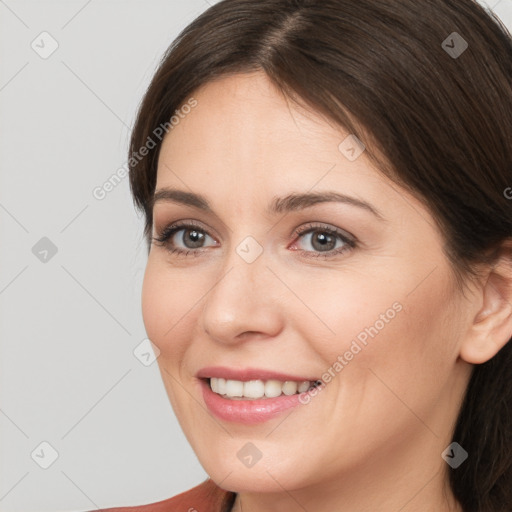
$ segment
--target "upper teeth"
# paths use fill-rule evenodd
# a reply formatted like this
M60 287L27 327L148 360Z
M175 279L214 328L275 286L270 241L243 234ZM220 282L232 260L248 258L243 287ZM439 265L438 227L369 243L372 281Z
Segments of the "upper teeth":
M221 378L210 378L210 385L213 392L232 398L240 397L257 399L265 397L269 398L281 396L281 394L290 395L307 391L310 387L315 385L315 382L306 381L298 382L294 381L260 380L240 381Z

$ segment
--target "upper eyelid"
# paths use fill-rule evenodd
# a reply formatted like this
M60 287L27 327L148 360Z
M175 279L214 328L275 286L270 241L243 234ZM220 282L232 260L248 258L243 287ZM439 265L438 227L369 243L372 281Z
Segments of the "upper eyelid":
M299 237L315 231L319 231L324 230L342 238L349 242L354 244L359 243L359 240L352 234L342 229L320 221L310 221L299 227L293 228L291 235L295 235ZM217 237L210 234L210 229L203 226L202 223L194 220L182 220L166 224L160 231L160 237L167 231L171 229L172 233L169 238L174 236L178 231L196 228L212 238L218 243Z
M158 222L154 222L154 229L156 233L163 233L168 230L189 229L193 227L205 232L211 236L210 233L211 229L204 226L201 222L194 220L185 219L171 222L162 222L162 227L158 229L157 226Z

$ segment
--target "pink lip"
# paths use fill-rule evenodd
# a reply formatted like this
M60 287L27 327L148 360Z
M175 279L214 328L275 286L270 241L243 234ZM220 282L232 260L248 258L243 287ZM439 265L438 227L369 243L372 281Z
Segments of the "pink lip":
M218 418L222 420L246 424L254 424L263 422L273 418L288 409L299 405L303 405L299 400L300 395L296 394L288 396L283 395L279 397L262 399L248 400L233 400L224 398L211 390L209 383L205 380L200 380L204 401L209 410Z
M319 380L315 377L302 377L270 371L250 368L244 369L239 369L224 367L207 367L200 370L196 375L199 379L204 401L209 410L218 418L222 420L246 424L256 424L272 419L286 410L299 405L305 405L299 400L301 393L288 396L284 395L273 398L238 400L227 399L212 391L207 380L213 377L243 381L256 380L268 380L293 381L302 382Z
M202 368L196 375L196 377L204 379L213 377L244 381L255 380L265 380L294 381L300 382L305 381L314 381L318 380L318 377L305 376L296 376L267 370L252 368L243 369L215 366Z

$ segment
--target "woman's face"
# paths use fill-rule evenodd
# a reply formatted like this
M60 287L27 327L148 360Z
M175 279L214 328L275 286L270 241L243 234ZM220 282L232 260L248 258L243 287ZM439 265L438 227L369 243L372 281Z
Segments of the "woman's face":
M169 226L180 223L165 244L152 244L143 283L142 306L147 335L160 350L158 362L170 401L188 439L209 476L226 488L240 492L293 490L337 481L354 482L362 477L371 483L377 474L416 476L423 484L444 464L440 454L450 442L451 430L469 374L468 365L459 359L459 346L470 315L461 295L455 290L442 239L426 206L375 171L350 135L327 121L284 100L263 73L235 75L206 85L194 94L197 104L165 137L159 157L156 192L175 190L155 202L153 236L157 237ZM323 387L298 395L302 381L322 380ZM217 392L210 390L210 376Z

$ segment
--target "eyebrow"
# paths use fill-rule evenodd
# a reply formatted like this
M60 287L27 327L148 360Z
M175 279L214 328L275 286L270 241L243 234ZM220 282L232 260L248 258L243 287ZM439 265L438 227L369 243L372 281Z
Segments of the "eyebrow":
M381 220L386 220L379 210L364 200L336 192L328 191L324 192L293 193L281 198L277 197L273 199L267 209L267 213L272 214L276 214L304 209L320 203L331 202L337 202L357 207L368 211ZM151 202L151 210L157 202L172 202L194 207L208 213L214 214L214 212L206 198L199 194L166 187L156 190Z

